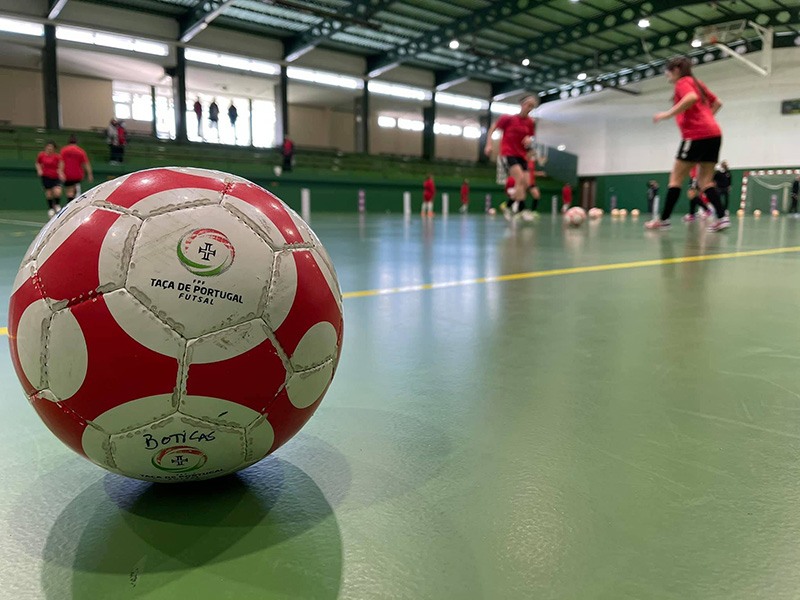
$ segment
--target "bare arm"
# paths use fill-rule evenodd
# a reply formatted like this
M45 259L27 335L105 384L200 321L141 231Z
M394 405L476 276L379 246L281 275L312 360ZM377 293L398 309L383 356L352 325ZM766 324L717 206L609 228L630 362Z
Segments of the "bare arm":
M672 118L675 116L684 112L690 108L698 101L698 97L695 92L691 92L686 95L668 111L656 114L654 118L654 122L658 122L664 120Z
M717 112L721 109L722 105L722 103L717 99L712 103L711 108L712 114L716 115Z
M87 160L85 164L89 182L91 183L94 181L94 177L92 167L90 162L88 161Z
M497 122L491 126L487 132L487 138L486 145L484 151L487 156L490 156L492 151L492 137L493 133L497 130Z
M59 178L62 182L66 180L64 172L64 161L60 159L57 170Z
M37 176L42 177L42 168L38 161L38 159L36 163L35 162L35 167L37 174Z

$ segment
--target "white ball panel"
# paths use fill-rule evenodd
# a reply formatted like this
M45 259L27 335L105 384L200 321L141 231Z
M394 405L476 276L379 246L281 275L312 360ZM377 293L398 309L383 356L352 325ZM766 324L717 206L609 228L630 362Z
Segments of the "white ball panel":
M100 250L98 266L100 289L117 289L124 285L128 267L128 261L132 251L136 233L141 221L133 216L123 215L114 222L105 236Z
M337 351L338 339L336 330L331 323L324 321L317 323L307 330L301 339L290 359L292 366L297 370L305 370L319 365L334 356Z
M112 457L119 470L127 476L148 481L178 482L208 479L238 470L243 466L246 446L245 433L242 429L224 428L178 414L142 428L112 437Z
M190 167L165 167L168 170L191 175L206 177L227 183L243 183L247 184L251 183L250 181L238 176L215 170Z
M107 411L92 421L103 430L111 434L115 434L145 426L175 413L177 409L173 404L172 394L161 394L142 398L124 403Z
M242 354L258 346L268 338L267 329L260 319L209 334L189 342L187 349L187 364L206 364L226 360Z
M39 389L47 387L44 362L44 344L47 334L47 330L52 313L45 299L39 299L28 306L21 316L18 325L16 341L19 360L25 376L34 388Z
M183 206L196 203L201 204L218 204L221 200L222 196L221 192L200 188L179 188L155 193L140 200L131 207L131 212L138 217L142 218L175 210Z
M247 430L247 450L246 463L249 465L259 461L265 457L274 443L274 431L270 423L264 416L260 416Z
M94 204L101 204L106 201L119 187L123 185L132 174L126 174L128 175L121 176L92 188L86 195L86 200L84 201Z
M183 356L185 342L178 334L158 319L155 315L132 296L128 291L123 289L104 295L104 299L109 310L118 325L133 339L154 352L177 359Z
M270 327L274 331L278 329L288 315L293 305L297 290L297 267L291 252L282 252L277 255L270 285L265 312L265 319Z
M110 436L97 428L90 425L85 428L82 437L82 446L84 451L89 459L99 465L108 469L112 469L113 461L111 457L110 440Z
M328 284L332 294L336 300L337 304L341 311L342 305L342 300L341 291L337 277L327 253L321 245L314 247L311 253L324 276Z
M85 338L78 322L70 310L66 309L55 313L50 324L48 359L48 377L49 389L58 397L63 400L70 398L79 390L85 379L88 367L88 352Z
M29 278L33 276L34 272L33 268L33 264L28 264L20 267L12 286L11 295L13 295Z
M185 415L225 426L245 428L261 415L258 412L250 408L237 403L217 398L188 395L181 399L180 412Z
M243 223L219 206L200 206L151 217L145 222L140 231L133 254L126 286L136 297L182 334L189 338L196 337L255 318L259 315L266 287L272 271L273 253L267 244ZM195 274L194 267L182 261L178 249L185 237L204 229L214 229L216 237L225 237L229 246L217 241L216 254L202 254L204 246L199 243L192 247L193 253L182 260L201 262L208 256L211 264L225 255L230 259L221 271Z
M325 364L317 368L301 372L296 372L292 377L287 385L287 393L290 401L296 408L301 409L306 408L318 400L333 376L333 361L330 361Z

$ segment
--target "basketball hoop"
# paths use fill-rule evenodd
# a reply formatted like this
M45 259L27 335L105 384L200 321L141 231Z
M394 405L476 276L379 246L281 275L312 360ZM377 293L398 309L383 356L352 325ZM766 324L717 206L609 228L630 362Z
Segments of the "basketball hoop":
M739 61L763 76L771 75L772 62L773 32L772 27L764 27L755 22L743 19L695 28L692 47L699 49L704 46L712 46L726 55ZM747 47L741 43L736 50L746 50L740 54L730 47L731 43L746 39L747 30L754 30L762 42L762 50L759 64L743 56L746 52ZM713 54L706 54L705 58L714 59Z

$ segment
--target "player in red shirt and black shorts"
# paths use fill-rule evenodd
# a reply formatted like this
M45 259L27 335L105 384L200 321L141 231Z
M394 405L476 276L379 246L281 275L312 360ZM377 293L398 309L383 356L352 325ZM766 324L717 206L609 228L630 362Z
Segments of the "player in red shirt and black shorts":
M528 157L535 133L535 126L534 121L530 114L537 104L536 96L526 95L520 100L520 112L516 115L502 115L488 131L485 152L487 156L491 154L492 148L491 138L495 130L503 130L500 152L503 164L509 176L515 179L515 192L511 204L512 212L517 212L524 208L524 202L529 184L529 178L524 175L528 168Z
M45 190L46 197L49 207L48 216L53 217L56 212L60 210L60 198L62 189L59 174L59 165L61 160L59 155L56 151L55 142L49 141L45 144L44 151L39 153L36 160L35 166L37 174L41 179L42 184Z
M714 181L715 166L719 159L722 136L721 130L714 117L722 105L718 98L700 81L693 76L690 59L683 57L674 59L667 64L666 73L668 80L675 85L673 109L654 115L654 123L674 117L683 136L671 174L667 196L661 215L646 223L647 229L661 229L670 227L669 219L679 198L682 185L693 165L699 165L698 183L700 189L714 208L718 219L708 227L709 231L720 231L730 227L730 221L725 215Z
M77 188L84 178L84 164L88 174L88 178L90 183L94 181L92 167L84 150L77 145L77 140L75 136L71 135L67 145L60 152L61 159L59 167L59 175L64 184L66 194L68 203L75 199Z

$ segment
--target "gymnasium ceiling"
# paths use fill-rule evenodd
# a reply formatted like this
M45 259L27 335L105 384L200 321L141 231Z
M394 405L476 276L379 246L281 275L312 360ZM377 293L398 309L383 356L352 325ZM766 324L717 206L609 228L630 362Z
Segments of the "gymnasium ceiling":
M291 61L316 46L366 56L370 75L375 76L401 64L436 71L437 90L470 79L490 82L497 97L524 90L543 92L545 100L574 96L608 87L619 87L655 75L666 59L678 54L694 54L699 62L725 58L719 50L691 47L696 27L746 19L775 29L775 47L800 45L800 0L717 0L699 3L688 0L396 0L90 0L96 3L134 9L177 19L184 33L203 20L221 27L283 39L286 58ZM755 30L748 26L738 52L745 54L762 48ZM638 26L642 18L650 20L647 28ZM458 40L458 49L451 49L451 40Z

